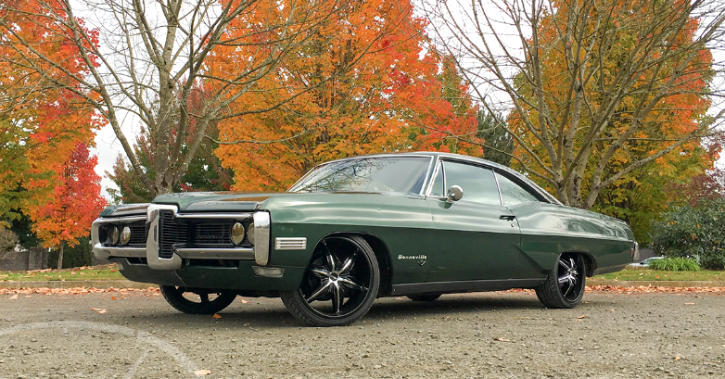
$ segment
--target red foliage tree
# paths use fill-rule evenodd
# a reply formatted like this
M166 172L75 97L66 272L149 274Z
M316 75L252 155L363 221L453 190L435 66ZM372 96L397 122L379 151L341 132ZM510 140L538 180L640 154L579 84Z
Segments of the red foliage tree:
M43 205L30 207L29 214L34 224L34 230L37 236L42 240L45 247L59 246L58 269L62 268L63 253L64 245L74 246L78 244L77 238L88 235L92 222L106 205L107 201L100 194L101 188L99 176L95 173L94 169L97 164L97 157L89 155L88 145L79 142L67 161L56 166L58 175L51 200Z

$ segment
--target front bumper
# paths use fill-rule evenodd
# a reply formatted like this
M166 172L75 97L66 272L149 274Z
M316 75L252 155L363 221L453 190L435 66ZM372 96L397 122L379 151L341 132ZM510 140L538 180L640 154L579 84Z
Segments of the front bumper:
M109 217L102 217L93 222L91 231L93 248L93 252L96 258L107 260L114 258L144 258L149 268L153 270L180 270L184 260L199 259L214 259L248 261L253 261L260 266L266 266L269 262L270 238L270 218L269 213L262 211L251 213L205 213L179 214L176 205L146 204L142 205L134 204L133 206L121 207ZM239 221L253 219L255 242L253 247L187 247L175 247L169 257L160 255L160 246L162 237L160 216L162 212L170 212L174 220L192 219L199 220L219 219ZM101 240L99 230L105 224L111 224L119 227L145 221L147 234L145 246L113 246Z

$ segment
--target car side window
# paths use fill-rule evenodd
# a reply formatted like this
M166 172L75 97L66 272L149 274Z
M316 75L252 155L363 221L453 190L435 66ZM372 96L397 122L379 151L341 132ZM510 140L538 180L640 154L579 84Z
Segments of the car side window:
M538 198L527 190L505 176L498 173L496 175L499 185L504 206L510 206L528 202L539 202Z
M445 196L444 182L443 178L443 167L441 161L438 165L437 173L433 183L431 194L433 196L437 196L441 197Z
M487 204L501 205L498 188L493 172L491 169L450 161L444 161L444 167L446 186L449 188L454 185L460 186L463 190L463 200Z

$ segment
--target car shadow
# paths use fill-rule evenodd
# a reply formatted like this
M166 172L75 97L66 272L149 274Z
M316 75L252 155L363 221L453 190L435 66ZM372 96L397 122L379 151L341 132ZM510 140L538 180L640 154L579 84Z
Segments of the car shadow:
M445 295L434 301L413 301L405 297L391 297L378 299L363 319L371 322L380 323L393 319L403 319L415 317L448 316L453 317L471 314L479 314L488 312L512 310L535 310L542 309L542 305L535 296L525 295L513 296L507 295L469 294L467 295ZM211 315L192 315L180 313L170 309L160 310L150 317L134 316L138 321L150 318L157 320L163 319L165 324L173 324L184 325L191 322L198 323L207 320L210 326L215 326L223 323L225 327L236 328L267 328L304 327L305 324L295 319L286 309L280 299L249 299L247 304L236 302L228 308L220 312L216 319Z

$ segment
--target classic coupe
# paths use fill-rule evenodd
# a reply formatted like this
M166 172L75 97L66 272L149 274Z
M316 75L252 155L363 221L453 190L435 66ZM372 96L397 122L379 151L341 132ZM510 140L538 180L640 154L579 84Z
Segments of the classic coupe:
M116 205L105 209L91 227L94 256L119 263L121 273L131 281L160 284L161 293L169 304L180 311L193 314L212 314L226 308L237 295L279 297L293 316L309 324L319 326L342 326L364 317L377 297L404 295L415 301L435 301L441 294L521 288L534 289L539 299L548 308L573 308L582 300L587 276L620 270L639 257L638 245L625 221L564 205L525 176L494 162L454 154L427 152L361 156L327 162L312 169L285 193L177 193L158 196L149 204Z

